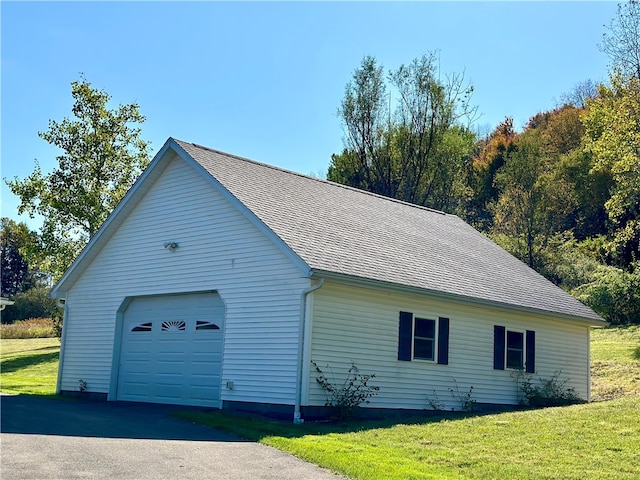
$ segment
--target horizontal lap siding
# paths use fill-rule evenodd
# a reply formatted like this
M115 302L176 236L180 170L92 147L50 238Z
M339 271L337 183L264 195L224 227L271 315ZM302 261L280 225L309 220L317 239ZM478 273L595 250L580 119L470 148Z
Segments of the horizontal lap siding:
M424 409L429 408L429 399L443 403L446 408L460 408L459 394L450 392L457 389L463 397L473 385L472 399L485 403L512 404L518 401L513 370L498 371L493 369L493 325L522 330L536 330L536 376L549 378L559 369L582 398L587 398L588 370L588 327L526 314L509 312L477 306L472 307L419 296L404 295L326 282L322 288L313 294L313 313L311 359L341 381L353 360L363 374L376 374L370 384L380 386L379 394L372 398L370 406L375 407ZM400 311L409 311L420 317L435 319L442 317L450 318L449 355L448 366L426 361L398 361L398 324ZM327 398L315 380L317 374L312 368L307 383L308 405L323 405Z
M298 336L301 291L309 285L308 279L302 278L298 268L232 205L195 171L181 160L174 160L120 227L68 293L67 302L69 310L65 330L66 336L61 390L78 390L79 379L86 380L89 392L109 392L116 314L125 297L211 290L218 291L226 306L225 338L222 379L233 381L234 389L221 391L223 400L293 403L295 395ZM173 253L162 246L173 240L180 245Z

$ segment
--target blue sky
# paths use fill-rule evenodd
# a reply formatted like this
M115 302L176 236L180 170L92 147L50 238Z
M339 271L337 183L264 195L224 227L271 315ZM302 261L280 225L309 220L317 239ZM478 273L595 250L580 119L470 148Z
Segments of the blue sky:
M171 136L306 174L325 173L332 154L342 150L343 129L336 112L352 73L365 55L373 55L388 69L394 69L425 53L439 50L442 73L462 72L475 89L473 100L482 115L476 125L491 129L509 115L520 128L536 113L554 108L560 96L587 79L606 81L608 59L596 47L616 11L616 2L412 2L406 3L272 2L1 2L1 178L26 177L33 169L36 158L46 174L54 168L57 151L36 135L47 128L49 119L60 120L71 115L70 83L84 74L89 82L112 95L112 105L137 102L146 118L141 136L151 142L154 155ZM2 215L25 221L34 229L39 221L17 216L18 200L2 182Z

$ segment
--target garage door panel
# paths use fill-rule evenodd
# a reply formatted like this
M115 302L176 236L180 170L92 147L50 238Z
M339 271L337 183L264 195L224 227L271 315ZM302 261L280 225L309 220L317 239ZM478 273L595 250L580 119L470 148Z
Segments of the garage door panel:
M145 373L134 373L130 374L128 379L125 383L129 386L135 386L136 389L138 389L142 386L148 386L149 384L148 375L145 371Z
M129 361L127 364L127 370L129 373L129 378L135 378L136 375L144 375L144 378L148 380L148 374L152 367L151 362L147 361Z
M204 401L213 398L219 399L219 391L215 390L211 388L204 388L194 387L193 390L193 395L192 393L193 398L198 399Z
M157 373L158 378L165 379L171 377L183 377L183 367L182 363L172 362L164 362L159 365Z
M162 352L167 355L181 355L185 353L185 351L189 352L189 342L184 341L178 342L168 341L170 342L164 341L159 342L159 347Z
M220 395L224 316L224 305L217 294L174 295L159 297L142 297L133 299L124 313L117 397L120 401L125 400L220 407Z
M192 362L192 375L215 375L221 370L221 366L219 362L213 363L215 362Z
M140 401L144 401L140 399L147 397L149 386L147 382L141 383L131 382L127 382L126 386L128 391L128 395L130 396L129 400Z

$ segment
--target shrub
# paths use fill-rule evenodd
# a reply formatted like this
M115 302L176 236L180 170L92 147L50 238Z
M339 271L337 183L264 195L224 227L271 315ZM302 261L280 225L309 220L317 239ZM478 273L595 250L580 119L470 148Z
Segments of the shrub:
M2 312L2 323L11 323L17 320L23 320L33 318L48 318L58 313L60 309L57 306L56 300L49 297L47 288L39 287L17 294L13 299L15 303L6 307Z
M470 386L468 392L462 393L455 379L453 379L454 383L454 387L449 388L450 393L460 406L460 410L466 412L470 412L476 409L476 400L472 398L473 386Z
M602 265L596 272L592 281L577 288L575 292L578 299L584 302L600 315L613 324L640 324L640 262L635 262L631 273L618 268Z
M459 409L452 405L451 410L453 411L457 410L465 412L471 412L475 410L477 406L477 401L473 397L473 386L470 386L467 392L461 390L455 378L452 378L453 382L453 387L449 387L448 389L455 403L458 403ZM430 408L435 411L444 411L446 407L445 402L441 401L435 388L433 391L433 396L427 396L427 402Z
M534 376L520 370L515 376L516 383L519 389L521 396L520 402L525 406L540 407L563 406L579 402L580 400L573 387L567 387L568 379L560 380L561 371L556 371L552 377L548 379L540 377L537 379L537 383L534 383Z
M316 379L317 382L327 394L327 401L324 406L337 407L338 414L339 418L345 418L353 416L355 408L363 404L368 404L370 398L376 395L379 389L379 386L371 386L367 383L376 375L372 374L367 375L361 374L357 366L352 361L344 382L340 384L330 381L320 367L313 360L312 363L319 375ZM326 368L330 368L327 364Z
M63 322L63 313L61 312L57 312L52 318L52 326L54 333L57 338L61 339L62 334Z

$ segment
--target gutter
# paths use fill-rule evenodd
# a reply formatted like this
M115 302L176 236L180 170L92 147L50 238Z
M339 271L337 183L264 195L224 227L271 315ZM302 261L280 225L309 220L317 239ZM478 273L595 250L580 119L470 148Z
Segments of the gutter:
M301 417L300 406L301 408L301 403L303 375L304 347L306 339L305 337L305 333L307 326L306 316L308 294L312 293L322 287L324 283L324 279L320 278L319 283L306 289L301 292L300 307L299 340L297 370L297 377L293 424L300 424L304 421Z
M64 361L65 345L65 340L66 336L65 333L67 329L68 312L68 308L66 298L58 298L56 303L58 307L63 308L63 320L62 331L60 341L59 363L56 384L56 395L59 395L61 390L62 377Z

